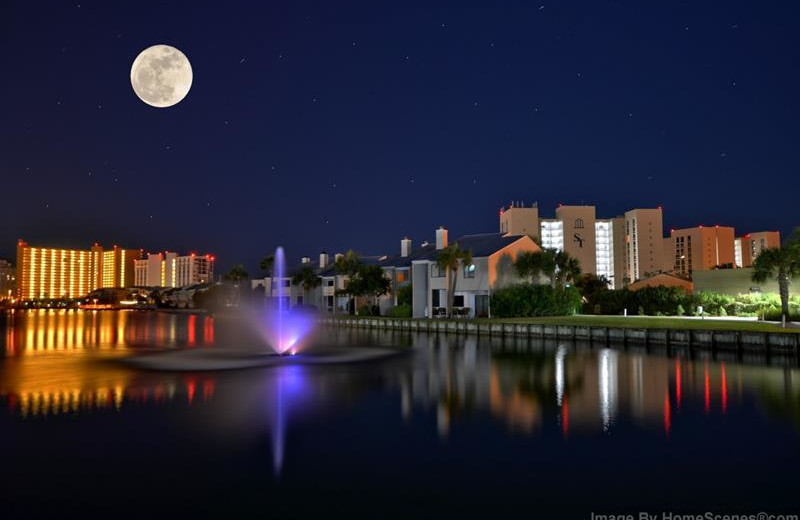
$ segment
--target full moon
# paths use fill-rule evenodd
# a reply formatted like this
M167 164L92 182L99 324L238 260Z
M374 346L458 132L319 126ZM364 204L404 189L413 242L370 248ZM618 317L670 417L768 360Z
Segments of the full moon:
M155 45L145 49L137 56L132 65L130 76L133 89L137 96L145 103L152 106L162 108L173 106L181 101L188 93L191 87L193 76L192 70L189 60L180 50L168 45Z

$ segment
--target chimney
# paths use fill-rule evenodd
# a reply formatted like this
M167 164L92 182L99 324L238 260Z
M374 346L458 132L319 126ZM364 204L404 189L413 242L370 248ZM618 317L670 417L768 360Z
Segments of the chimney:
M448 234L447 229L441 226L436 230L436 249L440 250L448 247Z
M311 258L309 257L302 257L301 259L301 263L304 264L310 263L311 262Z
M319 258L319 265L320 269L324 269L328 267L329 259L329 255L324 251L320 253Z
M412 241L409 237L404 237L401 241L401 257L406 257L410 256L412 249Z

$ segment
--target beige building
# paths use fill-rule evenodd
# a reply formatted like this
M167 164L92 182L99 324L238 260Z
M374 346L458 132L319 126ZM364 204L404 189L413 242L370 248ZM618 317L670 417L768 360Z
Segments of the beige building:
M597 254L595 230L596 215L595 206L577 206L559 205L556 210L556 219L561 221L563 226L564 240L563 249L571 256L578 259L584 273L597 273Z
M213 275L214 257L210 255L198 255L194 253L179 257L175 251L148 255L146 259L137 260L135 264L135 286L164 287L185 287L190 285L213 282Z
M653 209L634 209L625 213L625 278L624 283L631 283L637 280L659 272L663 269L663 216L661 207Z
M512 202L509 207L500 209L500 233L512 236L523 235L527 235L539 239L540 235L540 222L538 205L534 202L530 207L526 207L520 203Z
M735 261L734 246L735 231L733 227L717 226L710 227L704 226L675 230L671 230L669 238L665 240L665 255L664 264L665 270L679 274L690 275L695 271L712 269L718 266L728 266L733 267Z
M749 233L741 237L735 239L734 244L735 258L735 262L738 267L751 267L756 258L763 249L780 247L780 233L776 231L759 232Z

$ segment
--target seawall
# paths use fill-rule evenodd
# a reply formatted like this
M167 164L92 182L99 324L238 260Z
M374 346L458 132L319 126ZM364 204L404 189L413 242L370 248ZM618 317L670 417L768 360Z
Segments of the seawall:
M748 331L676 329L543 324L500 323L437 319L393 319L338 317L320 318L320 323L333 326L417 332L539 338L582 340L611 343L631 343L646 345L678 346L758 352L769 354L800 355L800 334L775 332Z

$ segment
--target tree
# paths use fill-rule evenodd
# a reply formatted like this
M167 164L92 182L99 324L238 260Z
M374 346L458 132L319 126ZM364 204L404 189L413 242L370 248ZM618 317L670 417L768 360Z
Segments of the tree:
M783 321L789 320L789 291L790 279L800 276L800 228L797 228L793 234L786 242L782 248L769 248L761 251L754 262L752 278L753 282L762 283L771 278L777 279L781 303Z
M273 274L275 257L272 255L262 258L259 264L259 267L265 276L270 278L269 291L269 297L271 301L273 294L273 289L275 282L273 278Z
M304 265L292 275L291 284L301 286L303 290L304 302L307 302L307 292L321 285L321 279L312 267L307 265Z
M468 250L462 250L457 243L455 243L439 251L436 261L440 269L445 269L448 276L448 286L447 313L452 318L453 305L457 280L458 271L462 264L466 266L472 264L472 253Z
M567 253L553 248L546 248L540 251L520 253L515 262L515 267L520 277L529 279L531 281L541 275L548 277L553 288L562 287L575 282L581 273L580 264L578 260Z
M234 282L234 286L238 286L240 281L244 280L249 278L249 274L246 270L243 264L235 264L230 270L230 271L223 276L225 280Z
M594 303L597 295L609 289L610 282L607 277L603 275L599 276L591 273L587 273L580 276L575 280L574 285L580 291L583 298L589 303Z
M559 287L564 287L575 282L581 274L581 269L579 260L564 251L559 251L556 255L556 282Z
M345 254L336 259L335 264L335 269L338 274L352 279L360 270L363 266L363 263L360 258L359 255L352 250L348 250ZM348 305L348 311L352 314L354 311L353 299L355 296L348 287L349 280L345 285L344 289L335 291L339 294L345 294L349 296Z
M378 299L382 296L391 293L391 280L379 265L369 265L367 266L362 266L358 273L348 282L348 286L353 293L358 296L362 296L373 299L372 304L373 308L378 305Z
M271 277L274 266L275 257L273 255L262 258L259 264L259 267L265 276Z

